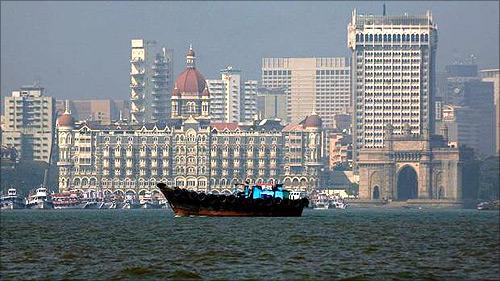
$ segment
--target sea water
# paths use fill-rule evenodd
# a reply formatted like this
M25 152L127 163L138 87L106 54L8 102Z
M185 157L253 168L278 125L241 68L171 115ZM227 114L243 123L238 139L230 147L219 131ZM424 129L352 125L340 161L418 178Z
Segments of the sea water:
M499 280L500 274L499 211L387 209L369 209L323 210L305 210L302 217L280 218L217 218L207 217L175 218L170 210L17 210L0 212L1 246L0 279L78 279L82 280L123 279L172 279L176 280L199 279L233 280L240 279L265 280L402 280L474 280L483 279Z

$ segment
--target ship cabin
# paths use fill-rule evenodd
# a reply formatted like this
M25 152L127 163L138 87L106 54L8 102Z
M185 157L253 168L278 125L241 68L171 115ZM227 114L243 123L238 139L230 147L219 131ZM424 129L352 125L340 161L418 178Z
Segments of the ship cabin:
M260 183L262 184L253 185L251 189L247 184L244 189L244 194L246 198L259 199L276 198L285 199L289 199L289 191L283 189L283 184L272 184Z

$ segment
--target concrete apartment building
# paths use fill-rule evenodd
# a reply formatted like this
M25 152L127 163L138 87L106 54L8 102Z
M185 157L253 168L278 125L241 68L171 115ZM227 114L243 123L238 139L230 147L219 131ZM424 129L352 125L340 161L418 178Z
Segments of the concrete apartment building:
M332 127L334 122L333 119L336 114L348 112L351 106L350 91L350 68L345 58L339 57L333 57L329 58L262 58L262 86L269 89L283 89L287 96L287 117L289 122L298 122L303 119L314 111L322 118L325 127Z
M261 87L257 90L256 105L257 114L260 118L273 119L277 118L283 121L287 121L287 97L285 91L281 89L269 89Z
M130 97L131 103L131 121L135 123L140 123L162 121L167 120L170 115L170 94L172 89L173 69L173 51L164 47L158 48L156 42L142 39L133 39L131 42L131 56L130 61L131 65L130 78L130 83L131 93Z
M15 148L18 154L18 158L22 160L50 162L55 133L55 120L56 116L55 105L55 101L52 97L44 95L44 87L35 86L24 86L17 90L12 92L12 95L4 98L4 122L2 132L2 145Z
M126 100L116 100L106 99L100 100L95 99L91 100L56 100L56 109L59 114L63 114L67 108L70 112L75 120L84 121L96 121L102 124L109 124L112 122L120 119L125 120L130 120L130 101Z
M210 108L212 120L222 122L236 123L241 122L249 122L253 120L256 114L255 98L257 93L258 81L252 80L244 81L242 78L241 71L228 66L227 68L220 71L221 75L221 79L212 79L206 80L209 91L211 95Z
M494 96L496 127L496 154L500 156L500 69L486 69L480 71L480 76L484 82L492 82L494 86Z

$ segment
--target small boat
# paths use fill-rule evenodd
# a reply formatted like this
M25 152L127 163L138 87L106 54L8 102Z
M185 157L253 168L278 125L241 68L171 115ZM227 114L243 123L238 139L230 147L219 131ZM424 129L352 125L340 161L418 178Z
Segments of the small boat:
M313 209L316 210L324 210L329 209L329 205L327 201L319 201L315 203Z
M158 209L162 208L158 199L152 196L152 193L149 191L147 191L144 196L140 201L141 208L148 209Z
M122 209L137 209L141 208L141 206L140 202L136 199L134 195L126 195L125 201L123 203Z
M52 200L54 208L55 209L84 209L86 205L86 202L82 201L81 195L77 193L73 192L64 192L62 193L58 193L52 194Z
M18 196L17 191L15 188L9 188L7 192L7 195L1 197L0 200L0 207L2 210L11 209L22 209L26 208L26 202L25 198Z
M45 187L41 187L36 189L35 193L29 196L26 207L30 209L53 209L54 207L51 197Z
M324 210L329 209L329 199L327 195L323 193L317 193L312 200L312 208L315 210Z
M301 216L303 210L309 203L307 198L292 200L289 197L289 191L283 189L283 184L278 184L272 185L272 189L266 189L259 185L255 185L251 187L247 184L236 184L244 186L244 191L236 193L232 195L218 195L201 193L184 189L167 187L165 183L157 183L158 187L164 195L176 216L228 216L239 217L243 216L250 217L260 216L265 217L280 217Z
M500 201L498 200L494 200L496 201L487 201L479 203L476 208L479 210L499 210L500 208Z
M348 207L348 203L343 200L344 199L338 198L334 198L330 201L329 206L330 208L339 209L346 209Z

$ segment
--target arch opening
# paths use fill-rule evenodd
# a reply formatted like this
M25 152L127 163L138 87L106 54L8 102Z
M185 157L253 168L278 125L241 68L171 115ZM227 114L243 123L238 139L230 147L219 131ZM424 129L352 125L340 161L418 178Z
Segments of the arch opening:
M374 200L380 199L380 190L378 186L374 186L372 194L372 199L376 199Z
M415 169L409 166L407 166L400 170L398 175L397 182L397 200L405 201L409 199L414 199L418 198L418 178Z

